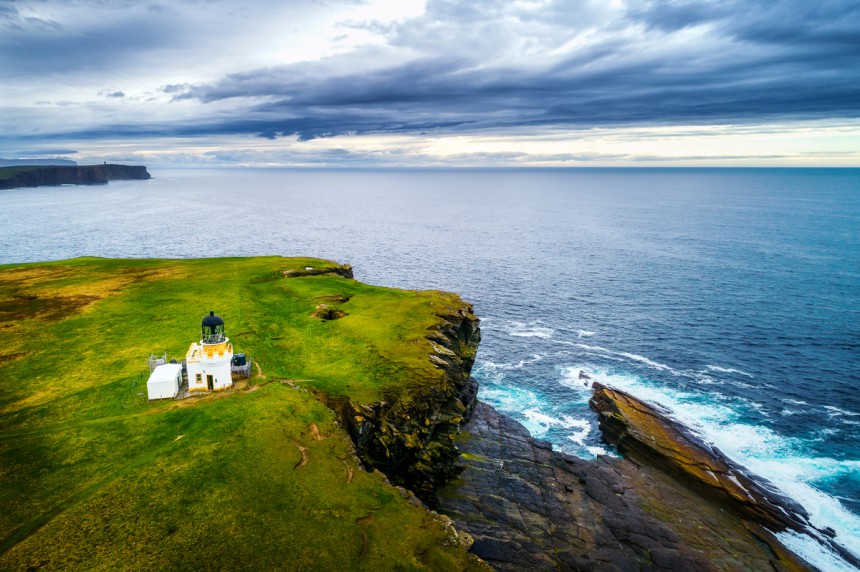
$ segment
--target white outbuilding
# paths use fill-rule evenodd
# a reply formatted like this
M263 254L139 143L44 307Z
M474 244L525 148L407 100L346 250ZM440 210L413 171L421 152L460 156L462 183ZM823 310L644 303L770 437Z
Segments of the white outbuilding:
M172 399L178 394L182 381L182 364L168 363L166 364L158 365L152 372L147 382L148 400L165 399Z

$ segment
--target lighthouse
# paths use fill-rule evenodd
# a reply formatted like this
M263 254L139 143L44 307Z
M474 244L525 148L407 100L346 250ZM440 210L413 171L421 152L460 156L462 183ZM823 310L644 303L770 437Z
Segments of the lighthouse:
M224 322L222 318L211 312L201 320L201 340L191 344L186 355L186 364L188 376L188 386L189 392L200 391L215 391L232 387L231 366L233 355L233 348L225 334Z

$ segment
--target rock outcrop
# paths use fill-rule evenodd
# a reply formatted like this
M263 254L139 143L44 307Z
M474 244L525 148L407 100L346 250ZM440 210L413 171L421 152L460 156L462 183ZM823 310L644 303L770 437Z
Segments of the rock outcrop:
M744 468L730 460L718 449L705 443L657 408L642 402L623 392L594 382L594 393L589 404L598 414L599 426L605 440L616 447L619 453L632 460L676 475L691 487L712 498L723 506L728 507L740 517L763 525L776 532L788 529L803 531L809 527L808 514L800 505L784 495L773 485L761 477L751 477Z
M353 269L350 264L328 264L314 267L309 266L303 269L284 270L280 274L286 278L293 278L309 276L338 275L348 279L354 279ZM348 301L348 298L341 300L333 300L336 302L341 302Z
M418 388L410 394L371 404L360 404L344 399L322 398L338 414L341 423L352 439L359 457L366 467L381 470L393 484L403 486L412 491L428 506L436 506L435 490L462 469L457 463L459 452L455 443L461 427L469 417L475 404L478 384L470 375L480 338L479 320L472 314L472 305L465 304L456 312L441 316L441 322L428 336L435 351L429 358L444 374L444 382Z
M113 164L73 166L60 165L29 167L22 168L8 178L0 179L0 189L7 189L23 187L56 186L66 184L84 185L105 184L112 180L145 180L151 178L145 166L133 166Z
M766 479L753 474L695 435L660 409L643 402L624 392L593 382L594 393L589 404L598 414L599 427L605 440L614 445L624 457L642 465L647 465L678 478L684 485L696 491L724 510L733 513L758 539L771 533L790 530L809 535L838 554L848 562L860 568L860 560L833 540L833 530L818 530L810 523L807 511Z
M438 491L439 511L451 517L458 527L475 539L471 550L498 570L773 570L786 571L811 569L805 562L787 550L766 527L752 516L744 518L728 508L726 501L690 485L686 478L649 457L621 458L602 456L591 462L553 451L549 443L531 438L525 427L479 402L459 441L465 469L459 477ZM784 505L768 492L771 504L795 509L791 502ZM804 520L803 512L798 510L792 518Z

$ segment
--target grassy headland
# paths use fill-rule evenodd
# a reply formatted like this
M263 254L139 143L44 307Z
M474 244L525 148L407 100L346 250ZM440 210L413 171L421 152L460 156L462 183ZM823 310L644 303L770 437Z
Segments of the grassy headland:
M344 397L357 404L394 399L408 401L415 391L443 383L443 373L427 359L435 351L426 334L446 315L463 305L454 294L394 290L366 285L332 274L285 278L283 273L301 274L334 266L318 259L251 258L171 261L86 259L0 267L0 569L467 569L481 566L462 547L450 527L386 483L382 474L362 471L352 455L352 443L313 393ZM199 398L149 403L146 396L147 355L164 351L177 360L198 336L200 318L211 309L223 317L236 351L248 353L260 367L245 387ZM312 315L321 303L347 314L336 320L320 320Z
M113 180L144 180L152 178L144 166L133 166L105 163L94 165L32 165L0 167L0 189L10 189L24 187L54 186L70 184L75 185L84 185L105 184Z
M38 170L40 166L9 166L7 167L0 167L0 180L10 179L20 173Z

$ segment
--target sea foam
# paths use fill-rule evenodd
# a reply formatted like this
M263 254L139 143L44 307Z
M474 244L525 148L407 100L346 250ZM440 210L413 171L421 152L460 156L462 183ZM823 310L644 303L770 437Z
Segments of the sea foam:
M727 368L714 365L705 365L706 369L713 372L726 373L732 374L733 373L751 378L755 377L753 375L738 369L732 368Z
M548 339L552 337L554 333L554 329L544 326L540 320L526 323L524 322L508 321L502 324L502 328L508 335L516 337L523 337L527 338L531 337L544 339Z
M742 412L755 406L743 400L727 399L719 395L679 391L639 377L580 366L571 366L566 371L562 383L580 392L584 390L578 372L583 371L595 381L627 392L642 400L664 407L674 417L706 441L715 445L730 458L772 482L782 491L802 504L810 514L811 523L818 528L830 527L837 532L836 541L855 554L860 554L860 517L844 507L838 499L821 491L815 484L839 477L860 477L860 461L844 461L823 457L810 457L802 453L811 449L806 439L786 437L762 425L753 425L742 421ZM824 570L853 569L833 553L823 558L820 567ZM825 566L832 558L850 568ZM798 545L796 538L788 540Z

